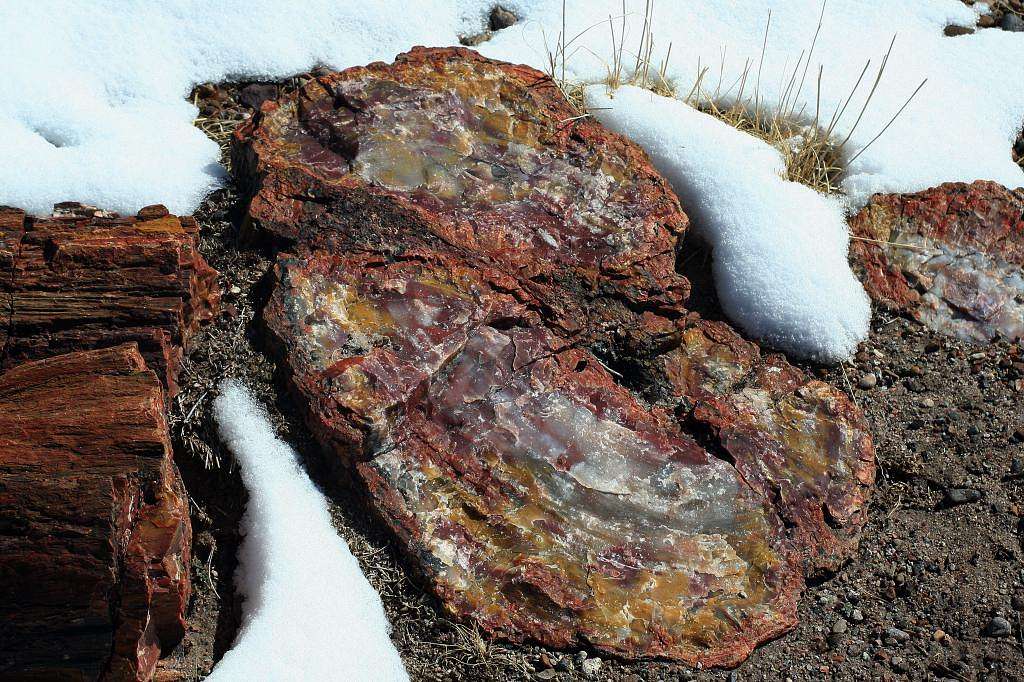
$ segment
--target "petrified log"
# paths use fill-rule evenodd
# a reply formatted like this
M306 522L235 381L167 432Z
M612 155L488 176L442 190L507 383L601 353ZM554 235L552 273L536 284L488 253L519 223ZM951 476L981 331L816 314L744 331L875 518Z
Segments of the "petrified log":
M173 395L183 347L201 322L211 317L219 301L215 273L196 250L197 225L191 218L170 216L162 205L143 208L136 217L121 217L78 204L60 204L51 218L34 218L19 210L0 207L0 296L4 301L3 324L0 328L0 368L43 357L69 352L134 342Z
M844 395L757 348L726 326L701 319L684 308L689 284L674 268L687 220L671 190L638 147L575 113L550 80L532 69L495 62L463 49L415 49L391 65L375 64L321 77L282 101L267 104L238 134L234 161L253 189L250 216L291 245L276 265L276 287L263 317L314 435L365 483L371 499L450 611L496 634L559 646L586 644L623 656L664 656L707 665L736 665L760 642L793 627L804 573L839 565L855 544L873 477L873 451L863 417Z
M132 344L105 349L72 353L20 365L0 375L0 677L21 679L114 680L146 680L151 676L159 654L175 645L184 634L184 614L189 595L190 524L187 499L171 454L161 383Z
M931 329L974 343L986 343L998 338L1024 340L1024 187L1012 191L994 182L978 181L970 184L948 183L919 193L876 195L850 222L855 239L850 249L868 292L881 305L909 313Z

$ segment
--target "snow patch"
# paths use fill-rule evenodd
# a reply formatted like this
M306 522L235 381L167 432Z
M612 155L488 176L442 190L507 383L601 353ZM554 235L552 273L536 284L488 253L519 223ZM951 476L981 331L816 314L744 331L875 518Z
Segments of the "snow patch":
M411 18L405 0L279 2L275 0L10 0L0 3L0 62L5 68L0 104L0 203L46 214L55 202L74 200L129 214L151 203L163 203L176 213L189 213L224 179L217 146L191 124L198 110L184 99L196 83L234 79L276 79L322 64L338 69L391 58L415 45L452 45L460 34L480 31L494 0L422 0ZM770 113L795 89L792 108L806 124L818 108L817 76L819 64L824 67L820 103L822 121L841 108L866 61L873 64L834 133L839 140L850 134L848 158L870 142L926 77L927 84L886 133L852 161L842 183L854 210L865 204L873 192L914 192L949 181L994 180L1012 188L1024 184L1024 175L1011 158L1010 147L1024 120L1024 92L1011 75L1024 73L1024 37L993 29L951 38L942 33L947 25L972 26L987 5L968 7L957 0L830 0L812 58L800 54L813 39L822 0L655 2L655 61L672 45L667 75L685 94L701 66L709 68L706 84L721 82L724 104L736 93L747 64L747 97L760 70L760 105ZM743 184L743 192L771 202L763 211L735 204L705 228L715 238L719 293L731 317L752 334L800 354L834 359L846 355L863 332L863 302L852 291L845 265L831 274L846 240L834 227L838 208L774 180L764 187ZM607 20L622 13L621 0L505 0L521 21L477 47L484 55L543 68L562 26L573 40L566 75L575 81L603 80L614 57ZM640 41L644 0L627 0L626 63L630 63ZM855 128L874 74L895 33L899 37L870 105ZM656 136L696 144L692 129L670 132L670 121L651 121L649 152ZM744 146L763 177L776 161L767 148ZM729 156L703 169L706 184L732 186L718 173L736 159ZM787 242L775 242L781 231L759 232L768 215L786 228ZM795 84L789 74L802 58L809 75ZM681 192L701 190L697 183L676 177ZM769 9L773 14L762 66L762 46ZM804 257L822 257L822 262L797 267ZM703 145L712 158L720 151ZM690 111L680 120L695 121Z
M848 358L868 333L870 306L865 292L847 265L848 234L843 204L800 184L784 180L785 163L781 154L768 144L678 100L657 95L636 87L624 86L609 95L604 85L587 88L587 106L605 126L634 140L646 150L655 166L671 182L696 230L713 248L713 270L720 301L726 314L747 333L798 356L833 362Z
M221 394L213 405L220 435L237 460L249 499L242 521L243 538L235 584L244 597L242 625L234 643L208 677L211 682L313 680L385 682L409 680L400 658L389 637L390 628L379 597L361 572L358 563L332 525L325 498L304 473L294 450L276 436L266 415L243 385L230 380L221 385Z
M5 67L0 106L0 203L46 214L57 201L76 200L128 214L158 201L177 213L190 213L222 179L217 146L191 125L198 110L185 99L195 84L208 81L281 78L322 63L337 69L391 58L415 45L450 45L482 28L493 0L422 0L411 20L404 0L278 2L274 0L225 0L213 3L194 0L8 0L0 4L0 61ZM982 6L968 7L956 0L889 0L866 6L862 0L830 0L807 80L794 108L814 115L816 66L825 66L821 109L829 115L842 103L867 59L876 67L893 34L899 35L886 74L849 147L855 150L867 143L925 77L929 82L889 131L854 163L843 185L858 206L874 191L918 191L945 181L991 179L1011 187L1022 184L1024 177L1010 158L1009 148L1024 119L1024 92L1009 75L1024 72L1024 37L995 29L950 39L942 34L946 24L973 25ZM699 63L710 68L708 82L737 83L746 61L758 65L768 10L773 13L761 85L763 103L770 109L780 101L800 51L811 44L821 0L771 0L739 3L729 0L655 3L655 57L673 43L668 75L685 90L692 84ZM523 19L476 48L486 55L542 68L546 65L545 39L552 44L562 27L562 0L513 0L502 3ZM567 74L578 80L603 79L613 58L606 19L622 15L621 0L590 0L567 5L566 34L583 33L573 44ZM644 0L627 0L627 48L633 52L639 40ZM868 91L864 84L849 109L857 112ZM837 133L845 135L856 116L847 115Z
M958 0L829 0L805 81L799 89L803 65L791 89L800 91L792 108L810 122L817 108L817 66L824 66L820 108L825 122L842 106L868 59L872 64L835 133L841 141L852 129L891 39L896 35L895 46L873 99L847 145L851 156L866 145L886 124L925 78L929 81L885 134L852 163L842 185L857 209L876 192L914 192L952 181L993 180L1009 187L1024 186L1024 173L1011 159L1010 148L1024 121L1024 90L1012 74L1024 74L1024 35L995 29L956 37L943 35L947 25L974 26L981 6L968 7ZM751 64L743 99L753 94L769 12L771 21L760 83L761 107L774 112L785 96L795 64L812 42L822 6L821 0L766 0L762 2L703 0L696 2L654 2L654 59L656 67L671 41L672 49L667 75L684 95L691 89L699 68L708 68L703 87L713 90L721 79L721 93L737 94L745 63ZM622 0L591 0L566 5L566 36L581 34L568 50L567 78L593 83L606 77L613 55L607 18L622 16ZM520 0L507 4L527 20L478 47L486 56L543 67L545 38L552 47L561 28L561 0ZM627 0L626 64L631 68L640 40L645 1Z

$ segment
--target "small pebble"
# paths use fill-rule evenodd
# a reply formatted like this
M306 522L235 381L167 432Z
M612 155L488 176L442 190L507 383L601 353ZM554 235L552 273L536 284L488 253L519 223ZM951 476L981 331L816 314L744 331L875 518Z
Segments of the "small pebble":
M919 380L915 378L910 378L912 379L907 380L906 385L909 390L919 393L924 392L927 390L926 386Z
M591 657L582 661L581 666L583 672L588 678L598 674L602 665L602 659L599 657Z
M884 633L887 638L897 642L907 642L910 638L910 634L903 630L893 627L888 627Z
M1000 27L1004 30L1014 32L1024 32L1024 18L1014 13L1006 13L1000 23Z
M862 622L864 619L864 615L860 609L853 609L850 618L853 622L858 623Z
M982 495L981 491L969 488L953 488L946 491L945 500L948 505L958 505L976 502L981 499Z
M832 629L832 633L838 635L845 634L848 630L848 622L844 619L840 618L833 624Z
M556 670L549 668L536 673L536 678L542 680L550 680L554 679L556 675Z
M517 18L514 13L500 6L496 6L492 10L489 17L489 27L492 31L496 31L507 28L513 25L517 22Z
M859 388L867 390L873 388L877 385L878 377L873 373L869 373L861 376L858 382Z
M1010 636L1012 633L1012 626L1008 620L1000 616L993 617L985 629L985 635L990 637L1001 638Z

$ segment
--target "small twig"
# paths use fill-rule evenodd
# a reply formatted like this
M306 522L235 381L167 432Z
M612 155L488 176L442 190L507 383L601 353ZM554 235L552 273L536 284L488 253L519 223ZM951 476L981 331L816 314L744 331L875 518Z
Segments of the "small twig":
M206 564L206 576L209 584L215 596L220 600L220 596L212 577L212 561L215 551L215 547L211 547Z
M187 423L189 422L193 414L206 396L209 394L209 390L205 390L196 401L191 408L184 418L183 422Z
M857 152L847 163L850 164L872 145L875 141L881 137L892 124L902 113L927 82L928 79L924 79L902 106L876 136Z
M917 245L906 243L901 243L869 238L855 235L851 235L850 239L882 245L889 245L912 250L916 250L925 253L932 253L933 250Z

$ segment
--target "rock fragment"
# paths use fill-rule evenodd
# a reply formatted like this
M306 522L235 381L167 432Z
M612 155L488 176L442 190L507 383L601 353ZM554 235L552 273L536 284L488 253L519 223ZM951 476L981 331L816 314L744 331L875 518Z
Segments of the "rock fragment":
M79 204L71 203L56 205L53 217L30 217L20 210L0 207L0 302L5 308L0 329L0 369L31 360L77 350L107 347L129 342L137 343L146 361L173 395L183 348L201 323L211 318L220 300L215 273L196 250L197 226L192 218L171 216L163 206L147 206L134 217L122 217Z
M862 414L841 391L805 375L776 354L765 354L725 324L703 321L683 330L681 346L661 357L673 392L692 406L691 421L711 430L717 446L751 486L776 503L781 516L791 530L809 573L838 568L854 547L867 514L867 503L875 476L873 444Z
M1012 635L1012 625L1007 619L1001 616L995 616L990 620L985 629L984 634L989 637L998 638L1004 638Z
M0 375L0 620L0 676L30 679L147 680L151 676L160 653L169 651L184 636L184 616L189 597L190 527L187 498L173 462L161 384L132 344L68 354L20 365Z
M491 11L488 19L490 31L496 31L504 29L514 25L518 20L517 16L511 11L497 4Z
M851 221L852 234L851 253L858 266L868 293L883 306L907 312L932 329L974 343L986 343L998 338L1014 341L1024 340L1024 189L1011 190L989 181L978 181L971 184L949 183L914 194L876 195Z

